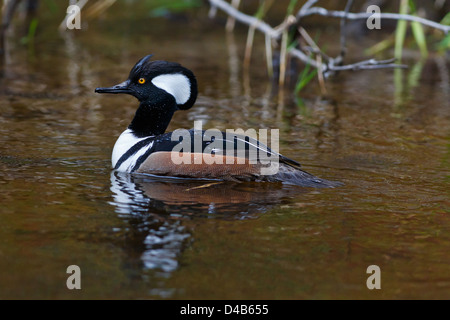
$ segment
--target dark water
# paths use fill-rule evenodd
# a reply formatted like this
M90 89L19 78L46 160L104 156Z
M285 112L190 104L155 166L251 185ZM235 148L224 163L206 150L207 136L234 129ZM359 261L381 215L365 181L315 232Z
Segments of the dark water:
M42 10L34 44L20 45L21 29L16 25L8 36L8 48L0 82L0 189L2 196L0 213L0 298L64 298L309 299L339 298L350 299L450 298L450 85L448 81L449 61L435 54L422 63L416 56L405 61L411 68L402 72L382 71L343 73L327 83L328 98L321 98L316 81L302 91L303 105L296 105L291 90L285 90L285 101L280 104L266 75L262 39L257 36L253 62L248 77L243 77L242 66L246 30L238 28L233 37L226 34L220 24L206 20L206 9L179 19L148 19L145 9L135 10L123 4L118 4L100 18L85 19L82 31L56 31L61 19L57 14ZM280 128L280 152L300 161L306 170L324 178L343 181L345 186L335 189L317 190L270 184L205 183L132 177L110 171L110 155L116 138L128 126L137 105L133 97L96 95L94 87L112 85L125 80L132 65L147 53L154 53L156 58L180 62L194 71L199 81L200 96L195 108L176 114L169 129L192 128L194 120L203 120L203 128ZM368 290L366 268L377 264L381 270L381 290ZM81 290L67 290L68 265L78 265L81 269ZM334 42L336 29L324 29L322 37Z

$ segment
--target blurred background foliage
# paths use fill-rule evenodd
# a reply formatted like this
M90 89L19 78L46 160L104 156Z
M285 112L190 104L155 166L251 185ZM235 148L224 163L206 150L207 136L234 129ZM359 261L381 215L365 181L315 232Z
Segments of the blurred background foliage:
M108 15L109 9L114 6L122 6L125 11L138 13L141 19L148 19L149 26L157 23L158 19L183 20L187 23L196 23L208 28L209 24L205 23L210 9L209 1L205 0L83 0L79 1L43 0L4 0L2 8L1 53L3 48L4 36L10 23L22 25L23 34L19 37L19 44L28 46L30 54L34 51L35 38L39 36L39 28L43 20L49 20L49 15L61 17L60 30L65 28L64 18L68 5L82 3L83 30L89 30L89 23ZM450 46L450 34L444 35L442 31L432 29L414 22L382 20L382 30L368 30L365 20L347 21L344 33L357 44L370 33L370 37L378 40L371 43L369 47L358 49L367 57L380 57L384 58L394 56L399 63L407 50L419 60L428 56L430 52L442 55L448 53ZM364 12L369 4L378 4L383 12L403 13L423 17L450 26L450 0L400 0L396 1L376 0L354 0L350 12ZM288 16L296 13L307 2L298 0L242 0L239 5L239 11L263 20L272 26L276 26L286 20ZM283 67L288 63L287 50L301 44L296 29L282 34L280 42L273 48L266 45L267 67L269 76L279 77L280 84L284 83L285 71ZM339 19L316 16L306 18L305 25L318 47L329 56L334 56L326 49L338 47L321 39L321 31L332 28L338 34ZM322 88L321 74L309 65L304 65L297 75L295 90L298 93L314 79L319 76L319 82ZM244 67L250 64L255 31L254 27L235 24L239 31L248 32L246 50L244 57ZM337 0L322 0L315 4L330 10L344 10L347 1ZM230 19L220 12L214 19L225 26ZM273 69L279 67L279 74ZM8 11L8 6L13 8Z
M107 13L110 7L119 4L125 4L129 10L146 8L144 14L149 18L163 18L170 19L182 17L196 19L206 16L210 6L208 0L88 0L81 13L87 20L99 18ZM405 46L409 48L418 48L423 55L427 54L429 49L438 51L442 53L450 48L450 34L443 37L441 32L428 28L424 29L420 24L401 21L385 20L380 32L389 34L376 45L366 50L368 56L396 46L396 58L400 55L401 49ZM394 1L376 0L372 1L360 0L355 0L351 12L364 12L368 4L378 4L383 12L402 12L427 18L450 26L450 0L402 0ZM7 28L10 20L14 23L16 12L6 13L7 4L17 2L21 16L24 11L31 17L27 22L28 27L21 41L26 45L36 34L40 19L44 19L49 14L63 17L68 5L78 1L44 0L3 0L2 13L2 32ZM239 10L263 19L270 24L278 24L287 16L298 10L307 1L291 0L245 0L240 3ZM361 36L368 33L364 20L348 22L348 33ZM346 2L341 0L322 0L317 4L329 10L343 10ZM314 16L316 17L308 17L308 25L323 27L323 20L331 26L336 24L337 19ZM372 34L379 31L370 30ZM411 24L411 28L406 27Z

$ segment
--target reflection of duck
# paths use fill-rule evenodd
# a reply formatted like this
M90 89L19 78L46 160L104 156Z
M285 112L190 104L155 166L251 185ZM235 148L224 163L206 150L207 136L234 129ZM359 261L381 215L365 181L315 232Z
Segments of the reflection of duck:
M183 218L190 219L194 216L204 216L229 219L244 219L255 218L264 213L275 205L289 200L289 196L307 190L293 186L287 186L280 184L267 184L247 183L196 181L181 179L152 177L145 175L135 175L115 171L111 172L111 190L113 194L113 200L111 204L115 206L119 216L127 220L134 228L138 238L138 244L144 244L145 248L141 256L141 260L146 268L170 272L178 268L178 257L191 237L191 231L183 225Z
M236 217L240 219L251 214L260 214L265 212L274 205L286 201L292 195L308 191L297 187L278 184L269 184L263 185L255 183L242 183L218 181L192 180L183 179L154 177L146 175L134 175L113 171L111 175L111 192L113 190L116 208L119 213L137 214L152 211L148 208L153 208L155 212L161 213L161 208L164 208L163 213L171 214L175 213L192 215L213 214L222 214Z
M133 181L132 175L115 172L111 172L111 189L114 201L111 204L115 206L119 215L126 220L132 227L130 235L133 240L133 251L143 245L145 248L140 257L143 264L146 269L156 269L165 272L173 272L178 266L178 256L181 252L186 242L191 236L190 232L178 221L171 220L169 215L159 209L160 204L147 197Z
M113 149L112 164L115 169L121 172L155 174L161 176L215 179L237 181L259 181L282 182L307 187L337 187L339 183L318 178L300 169L300 164L273 151L260 142L248 136L221 132L214 130L203 131L199 130L165 133L173 115L178 110L186 110L192 107L197 97L197 82L193 73L177 63L162 61L150 61L151 54L137 62L131 71L127 80L120 84L107 88L96 88L97 93L123 93L133 95L141 102L131 123L118 139Z

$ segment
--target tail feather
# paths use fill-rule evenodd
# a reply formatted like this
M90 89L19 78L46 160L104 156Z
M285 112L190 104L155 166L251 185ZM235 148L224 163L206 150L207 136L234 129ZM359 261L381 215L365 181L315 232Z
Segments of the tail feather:
M271 177L276 181L296 185L304 187L325 188L333 188L338 187L343 185L343 183L335 181L331 181L319 178L315 176L297 168L284 164L280 164L279 171Z

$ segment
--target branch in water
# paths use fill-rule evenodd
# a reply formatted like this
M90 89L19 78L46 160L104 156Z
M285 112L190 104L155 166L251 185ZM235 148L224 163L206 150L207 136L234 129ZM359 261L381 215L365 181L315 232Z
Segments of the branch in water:
M364 12L360 13L352 13L341 11L330 11L326 9L319 7L314 7L304 11L300 10L297 15L297 19L303 18L312 15L319 15L327 17L346 19L350 20L367 19L371 17L374 13L368 13ZM379 19L404 20L412 22L417 22L422 24L442 31L447 34L450 30L450 26L445 25L423 18L415 16L405 14L387 13L379 13Z
M212 7L223 11L229 16L244 24L248 25L265 34L268 38L278 41L285 30L294 25L300 26L300 20L308 16L317 15L342 19L341 26L345 25L345 20L367 19L372 17L373 13L350 13L349 11L353 1L349 0L344 11L332 11L319 7L313 7L319 0L309 0L301 7L296 16L290 16L281 24L275 29L265 22L255 17L243 13L225 1L223 0L209 0ZM394 59L378 61L374 59L368 60L346 65L341 65L346 50L345 46L346 44L345 35L341 34L341 52L339 57L326 59L326 63L320 63L301 50L294 47L289 48L289 54L319 70L326 75L334 72L348 70L369 70L385 68L406 68L407 66L393 63ZM403 20L415 22L441 30L447 33L450 31L450 26L446 26L433 21L418 17L404 14L386 13L380 13L380 19L384 19ZM327 56L316 46L313 53L323 56Z

